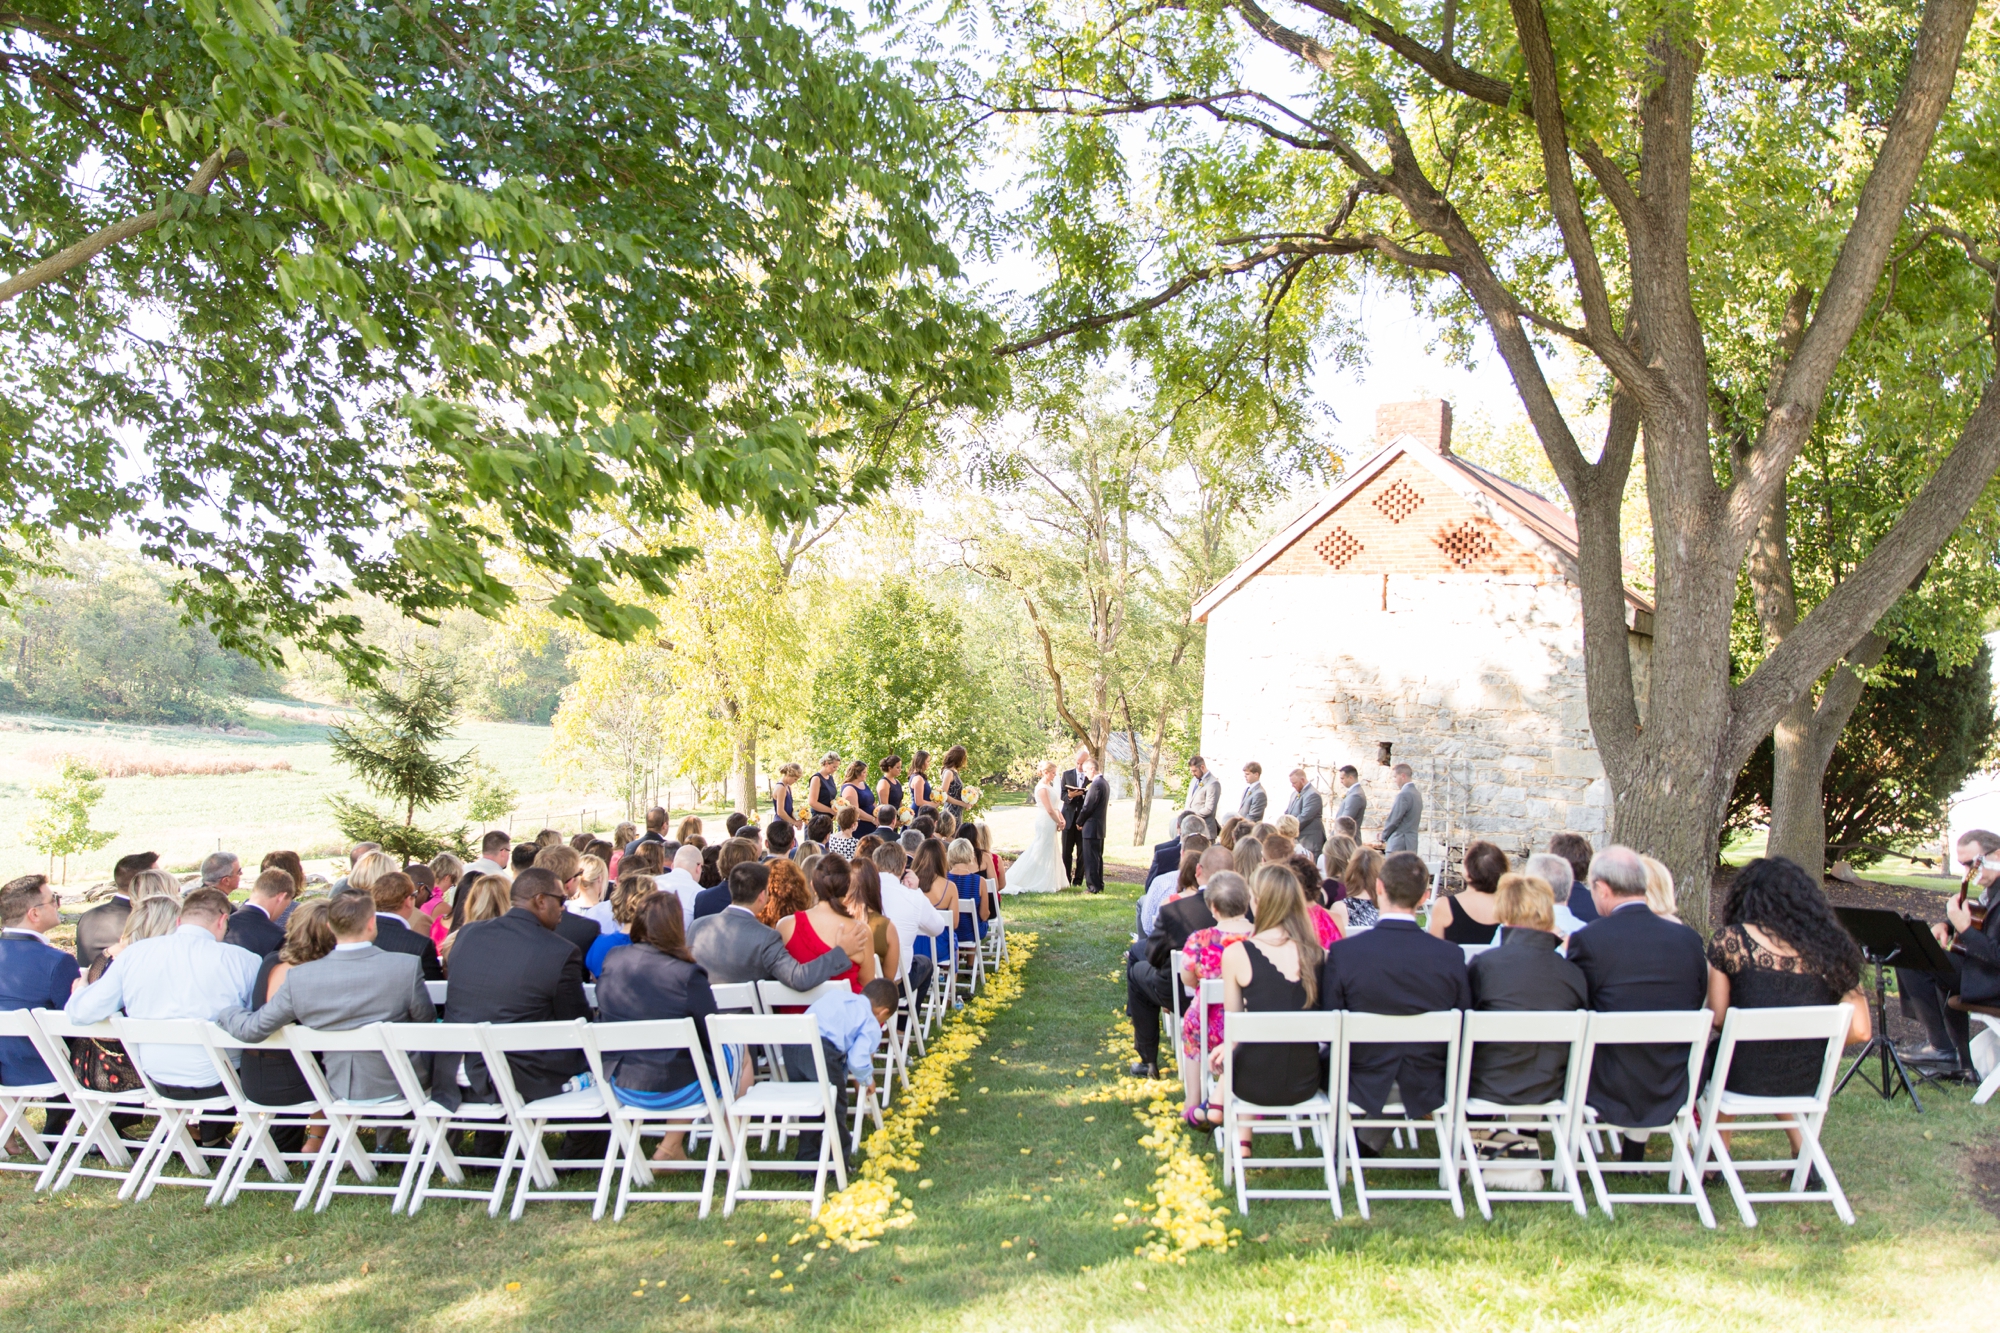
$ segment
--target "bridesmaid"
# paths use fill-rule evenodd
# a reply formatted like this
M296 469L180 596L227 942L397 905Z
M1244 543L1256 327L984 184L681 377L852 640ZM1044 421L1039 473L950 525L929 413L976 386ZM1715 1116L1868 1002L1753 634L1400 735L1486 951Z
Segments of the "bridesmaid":
M879 767L881 776L876 786L876 812L878 827L893 831L902 823L903 790L901 780L901 756L892 753L882 760Z
M962 770L967 758L966 748L961 745L953 745L942 758L943 771L940 784L941 806L944 813L949 814L962 826L969 803L963 799Z
M836 816L834 804L837 797L838 785L835 775L839 762L839 755L829 752L821 760L819 771L810 781L808 796L808 816L825 815L831 822Z
M852 834L857 840L866 838L875 831L876 823L874 816L875 797L865 780L867 766L864 760L857 759L850 764L840 793L843 800L856 809L860 814Z
M802 767L796 763L786 763L779 770L770 792L775 816L793 827L795 831L803 827L804 821L795 811L793 786L802 774Z
M928 770L931 757L926 750L918 749L911 759L909 773L909 791L913 820L927 817L935 820L937 810Z

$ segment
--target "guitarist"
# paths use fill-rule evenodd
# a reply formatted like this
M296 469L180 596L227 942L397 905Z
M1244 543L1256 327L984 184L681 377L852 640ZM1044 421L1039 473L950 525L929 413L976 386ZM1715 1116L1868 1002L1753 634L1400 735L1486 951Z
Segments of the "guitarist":
M1977 828L1964 834L1957 843L1955 856L1968 873L1964 890L1949 897L1946 904L1947 923L1932 926L1939 943L1952 947L1952 959L1960 970L1953 981L1897 968L1904 1015L1921 1018L1929 1038L1929 1047L1913 1053L1918 1060L1956 1063L1961 1070L1971 1070L1969 1016L1948 1007L1945 1000L1954 993L1970 1004L2000 1007L2000 913L1986 911L1981 921L1975 922L1975 909L1988 909L2000 901L2000 891L1993 886L2000 880L2000 834Z

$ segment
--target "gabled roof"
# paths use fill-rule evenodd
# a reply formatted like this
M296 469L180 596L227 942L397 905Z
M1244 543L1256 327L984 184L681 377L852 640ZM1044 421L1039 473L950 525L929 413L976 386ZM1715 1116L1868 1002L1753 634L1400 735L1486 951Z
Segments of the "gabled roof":
M1435 450L1406 434L1394 440L1353 469L1342 484L1279 531L1195 604L1194 620L1203 622L1211 611L1399 458L1408 458L1427 469L1530 549L1538 550L1572 582L1577 581L1580 542L1574 518L1546 497L1463 458ZM1625 589L1628 626L1649 632L1654 603L1628 585Z

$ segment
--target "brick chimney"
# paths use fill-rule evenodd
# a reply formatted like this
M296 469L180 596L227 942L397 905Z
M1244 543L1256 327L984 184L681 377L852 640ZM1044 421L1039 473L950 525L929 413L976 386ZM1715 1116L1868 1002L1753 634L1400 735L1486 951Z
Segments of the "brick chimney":
M1449 454L1452 413L1450 403L1440 398L1381 404L1377 409L1375 434L1377 446L1384 446L1405 435L1411 436L1424 447L1441 454Z

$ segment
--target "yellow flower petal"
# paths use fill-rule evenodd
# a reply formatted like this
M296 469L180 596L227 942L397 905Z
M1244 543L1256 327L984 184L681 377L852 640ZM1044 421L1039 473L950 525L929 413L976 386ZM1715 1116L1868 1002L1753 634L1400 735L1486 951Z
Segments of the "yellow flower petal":
M521 1283L517 1281L507 1283L504 1288L508 1291L517 1291L521 1289Z

